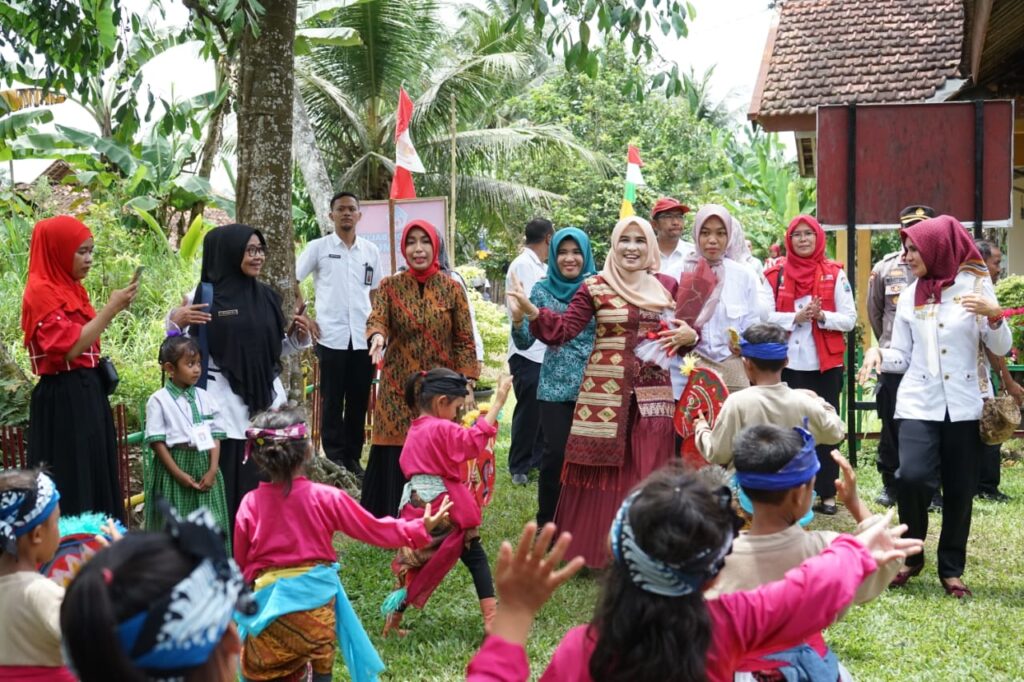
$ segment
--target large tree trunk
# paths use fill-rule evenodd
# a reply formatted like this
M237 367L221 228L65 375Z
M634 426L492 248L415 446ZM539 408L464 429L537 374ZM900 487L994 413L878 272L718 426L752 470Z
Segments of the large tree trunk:
M236 191L237 220L262 230L269 247L262 278L281 295L286 319L294 309L295 293L295 266L294 237L291 210L292 155L292 119L294 80L293 46L296 24L296 0L264 0L265 13L260 17L259 36L255 38L248 28L244 33L239 57L238 126L238 171ZM299 390L298 381L292 382L287 363L282 378L291 394Z
M299 90L295 88L293 100L293 150L316 215L322 236L334 232L334 225L330 217L330 199L333 195L332 186Z

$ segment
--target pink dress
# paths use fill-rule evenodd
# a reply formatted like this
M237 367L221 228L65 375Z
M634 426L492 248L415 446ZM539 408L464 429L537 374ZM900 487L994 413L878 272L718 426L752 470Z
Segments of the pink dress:
M304 477L297 477L292 482L291 492L285 497L282 484L262 482L244 497L237 514L233 540L234 557L248 582L252 582L263 569L316 563L332 563L337 561L337 552L332 541L334 532L338 531L368 544L388 548L403 547L420 548L430 543L431 538L420 520L409 520L386 517L378 519L365 510L345 492L333 487L313 482Z
M707 655L707 682L731 682L736 668L745 657L795 646L830 624L851 601L864 578L878 568L867 549L851 536L842 535L820 554L806 560L799 566L787 572L783 580L763 585L754 590L727 594L706 603L711 619L712 638ZM529 669L523 648L490 636L468 666L466 679L472 682L515 682L529 679ZM592 682L588 666L596 644L587 624L570 629L559 645L540 682Z
M572 532L573 540L567 556L583 555L589 568L602 568L608 561L607 536L613 517L630 489L672 458L675 448L672 418L675 406L669 372L653 364L641 362L634 353L636 346L647 338L647 333L659 331L659 314L625 302L599 275L586 279L561 315L545 307L530 325L531 334L544 343L557 346L574 338L596 317L596 336L593 351L586 366L574 411L562 474L562 488L554 519L560 530ZM673 296L678 285L668 277L656 275Z
M422 415L413 421L406 437L399 461L403 475L408 479L419 474L437 476L443 480L447 494L453 503L450 516L453 529L443 540L424 565L414 568L404 567L399 557L393 565L393 570L400 575L405 572L406 602L419 608L423 607L432 593L458 560L463 550L466 531L480 527L482 520L482 511L474 496L464 482L465 463L479 456L498 429L481 417L470 429L451 421L428 415ZM422 518L426 509L406 503L400 511L401 518L411 521Z

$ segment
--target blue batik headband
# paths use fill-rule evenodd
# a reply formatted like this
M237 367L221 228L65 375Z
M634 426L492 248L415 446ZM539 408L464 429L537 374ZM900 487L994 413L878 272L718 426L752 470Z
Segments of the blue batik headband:
M182 671L201 665L206 662L221 639L236 610L254 612L255 605L235 562L227 556L222 535L209 511L201 507L182 520L164 499L157 502L167 522L167 531L182 552L201 559L193 571L170 590L168 595L155 602L146 610L120 623L117 632L121 647L135 665L143 670Z
M750 343L743 339L740 340L740 355L744 357L765 360L783 360L788 358L788 345L781 343Z
M46 473L38 472L34 488L5 490L0 495L0 547L5 552L13 555L17 553L17 539L47 520L59 502L60 495L52 479Z
M724 564L725 558L731 551L734 534L730 532L720 549L705 548L684 563L672 565L648 555L638 544L629 520L629 512L633 503L643 490L639 489L629 495L619 508L610 530L610 541L615 561L627 569L632 583L645 592L672 597L689 595L699 591L704 584L716 576ZM731 492L726 488L722 488L719 501L728 507L731 503Z
M745 472L737 471L736 478L739 484L745 488L768 491L787 490L805 484L815 476L821 467L815 451L815 439L805 428L795 427L796 431L802 436L804 443L800 451L776 473L758 472Z

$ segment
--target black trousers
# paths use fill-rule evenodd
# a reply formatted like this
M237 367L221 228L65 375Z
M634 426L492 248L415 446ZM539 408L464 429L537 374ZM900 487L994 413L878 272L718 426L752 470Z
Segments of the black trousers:
M517 402L513 413L509 454L509 469L511 474L528 474L530 470L539 467L543 456L544 438L540 425L539 404L536 396L541 365L517 354L509 358L509 365L513 380L513 388Z
M463 550L460 556L460 560L470 573L478 599L481 600L495 597L495 590L487 556L479 537L472 540ZM404 603L399 607L398 612L404 612L408 607L408 603Z
M986 445L982 444L979 481L978 486L978 493L994 493L998 492L1001 476L1001 445Z
M881 428L876 466L882 478L883 485L886 490L895 490L895 476L899 463L898 432L899 423L894 419L897 392L902 379L903 375L894 373L879 373L878 378L878 388L876 394L876 405L877 413L881 422Z
M575 401L561 402L540 401L540 419L545 441L544 452L540 466L540 474L538 488L538 502L537 523L539 528L553 520L561 489L560 477L563 466L566 442L570 432L575 405Z
M960 577L964 571L967 543L970 530L973 500L976 490L979 472L978 454L982 447L978 431L979 421L950 422L948 413L944 421L902 420L899 429L900 465L896 473L899 517L909 527L905 537L924 539L928 529L928 505L941 483L943 494L942 523L938 545L938 574L940 578ZM908 567L924 563L923 553L906 558Z
M373 368L368 351L353 349L350 341L348 350L333 349L317 344L316 353L320 363L320 388L322 399L321 426L321 438L325 454L333 461L354 472L362 471L360 462L365 436L365 423Z
M843 367L837 367L824 372L816 371L803 371L783 369L782 378L792 389L810 389L824 399L838 411L839 397L843 381ZM836 497L835 479L839 476L839 465L833 460L830 453L838 445L835 443L817 445L816 453L821 466L815 481L815 490L820 498L825 499Z

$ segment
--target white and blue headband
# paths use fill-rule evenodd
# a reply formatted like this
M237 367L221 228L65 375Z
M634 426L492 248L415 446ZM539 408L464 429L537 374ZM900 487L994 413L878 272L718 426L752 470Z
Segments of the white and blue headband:
M633 503L643 490L635 491L624 500L615 517L609 535L615 561L627 569L632 583L643 591L664 596L677 597L699 592L704 584L716 576L724 564L726 556L731 552L735 531L728 533L721 547L703 549L681 564L672 565L651 556L644 551L637 542L629 520L629 513ZM716 492L720 504L726 507L731 506L731 492L726 486Z
M227 556L222 535L209 511L201 507L182 520L164 499L158 503L167 522L167 531L181 551L201 559L193 571L172 588L168 594L155 602L146 610L120 623L117 628L117 635L123 650L135 665L145 670L169 673L196 667L206 662L221 639L236 610L252 614L256 606L233 559Z
M60 496L52 479L45 473L39 472L36 479L36 485L32 488L7 490L0 493L0 549L9 554L17 554L17 540L48 519L58 503Z

